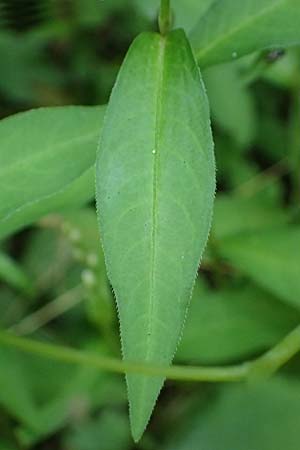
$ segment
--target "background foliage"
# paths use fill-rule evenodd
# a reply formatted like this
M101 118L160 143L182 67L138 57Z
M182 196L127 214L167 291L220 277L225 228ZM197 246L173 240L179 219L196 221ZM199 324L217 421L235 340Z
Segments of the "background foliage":
M203 73L210 101L218 172L218 187L212 231L199 274L184 334L176 358L179 363L230 364L253 358L272 346L299 323L300 313L300 178L300 53L296 46L283 52L265 51L207 68ZM298 450L300 408L299 359L295 357L280 374L266 383L234 386L167 382L148 430L138 446L133 446L129 431L125 385L120 376L103 373L86 367L74 367L23 354L16 350L0 347L0 450L30 449L87 450L149 449L262 450ZM16 215L6 208L5 197L15 195L9 184L11 176L8 170L13 127L8 120L3 122L0 146L8 160L2 161L0 214L8 219L0 225L0 293L1 327L18 333L107 355L119 356L119 339L113 296L107 280L100 246L93 200L93 150L104 109L98 108L82 108L67 124L62 113L56 136L72 137L73 128L82 127L81 136L87 136L87 143L78 142L78 153L82 158L82 170L72 172L68 159L60 170L68 170L69 184L56 193L55 205L69 206L53 216L44 217L31 226L7 236L24 222L22 206L25 202L30 223L39 217L26 180L35 176L31 161L24 169L24 199L16 195ZM50 1L1 1L0 18L0 116L4 118L14 113L42 106L106 104L120 64L131 41L140 31L156 29L157 2L114 0L100 2L96 0ZM212 1L200 2L174 0L175 24L191 29ZM26 139L33 140L36 129L24 121L21 148L26 151ZM46 125L56 118L60 110L54 110L53 117L45 117L45 143L50 143ZM207 58L219 62L220 49L216 46ZM47 169L59 179L56 167L49 160ZM43 204L55 201L44 192ZM203 31L200 42L208 38ZM75 148L71 141L70 155ZM84 155L79 151L86 144ZM41 150L37 143L35 155Z

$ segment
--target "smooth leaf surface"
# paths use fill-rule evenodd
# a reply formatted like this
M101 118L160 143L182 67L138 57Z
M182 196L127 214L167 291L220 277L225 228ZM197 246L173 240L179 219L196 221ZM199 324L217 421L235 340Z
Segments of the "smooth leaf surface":
M202 252L206 243L210 226L215 186L215 169L207 100L196 63L183 31L177 30L165 37L150 33L143 34L137 38L130 49L119 75L107 110L97 162L97 198L101 233L109 276L116 295L119 312L123 353L126 360L167 365L171 363L181 334L194 281ZM132 431L135 441L139 439L145 428L163 383L162 377L152 378L130 374L127 378Z
M239 270L246 274L258 284L267 289L281 299L300 309L300 253L299 249L300 237L300 227L296 226L286 226L278 229L270 229L260 232L244 233L221 241L219 247L219 252Z
M199 21L190 34L191 41L195 51L196 57L201 67L217 64L222 62L229 61L258 50L275 47L284 47L300 44L300 0L245 0L241 2L234 0L215 0L208 11Z
M95 160L97 142L104 112L104 107L59 107L57 108L43 108L12 116L0 122L0 154L1 158L0 177L0 238L19 227L29 223L29 219L35 219L46 213L65 206L64 201L71 203L80 203L91 196L91 186L93 182L93 167Z

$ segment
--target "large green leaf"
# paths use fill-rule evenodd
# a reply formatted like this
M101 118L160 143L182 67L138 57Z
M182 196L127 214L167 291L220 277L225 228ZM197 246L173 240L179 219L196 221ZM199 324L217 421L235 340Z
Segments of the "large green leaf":
M300 226L285 226L278 229L270 229L262 231L243 233L220 241L219 246L219 252L239 270L246 274L257 283L276 295L281 299L299 308L300 308L300 254L299 250L300 236Z
M166 365L171 363L181 334L192 288L202 252L206 242L210 226L215 186L215 171L212 139L209 120L208 104L197 66L183 31L177 30L165 37L150 33L143 34L135 40L120 71L107 111L97 163L97 197L101 231L109 276L116 294L120 319L124 359ZM163 382L163 377L151 378L139 375L129 375L127 379L132 430L135 440L139 439L147 423Z
M60 107L33 110L10 117L0 122L0 153L1 157L0 180L1 187L0 196L0 237L24 225L46 213L65 206L64 202L69 203L80 203L91 196L91 187L93 183L93 166L95 161L96 145L104 111L103 107Z
M198 61L202 67L231 60L261 49L273 47L284 47L300 43L300 0L245 0L241 2L234 0L215 0L209 10L199 21L192 31L190 36L195 52Z
M180 433L175 434L170 443L165 449L172 450L188 450L192 449L207 450L298 450L300 437L299 419L300 411L300 386L298 382L280 379L274 380L269 380L265 383L243 385L230 387L226 386L216 400L209 403L205 411L193 412L193 417Z

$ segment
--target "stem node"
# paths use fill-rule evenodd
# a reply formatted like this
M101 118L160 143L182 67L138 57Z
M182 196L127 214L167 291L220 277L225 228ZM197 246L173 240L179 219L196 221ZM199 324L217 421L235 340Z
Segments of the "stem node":
M160 12L159 13L159 19L158 19L160 34L165 35L170 31L172 24L172 16L170 6L170 0L161 0Z

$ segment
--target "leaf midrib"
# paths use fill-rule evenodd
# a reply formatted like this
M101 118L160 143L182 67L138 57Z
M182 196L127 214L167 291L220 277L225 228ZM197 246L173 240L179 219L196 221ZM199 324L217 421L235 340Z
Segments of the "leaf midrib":
M158 197L159 165L160 148L159 144L161 128L162 110L163 109L162 102L162 94L164 78L164 60L166 44L166 38L160 35L159 45L159 49L157 61L158 75L157 82L156 99L155 122L154 138L153 157L153 173L152 184L153 188L152 195L152 219L151 242L150 292L148 311L147 316L149 319L147 324L146 345L146 356L145 360L147 361L150 355L153 320L152 321L155 300L154 296L155 286L156 247L157 233Z
M278 0L277 2L269 7L267 7L243 22L226 34L220 37L213 41L203 49L197 52L196 53L196 58L198 61L202 58L209 52L211 51L223 41L224 42L233 36L237 33L250 25L260 18L284 4L288 0Z

